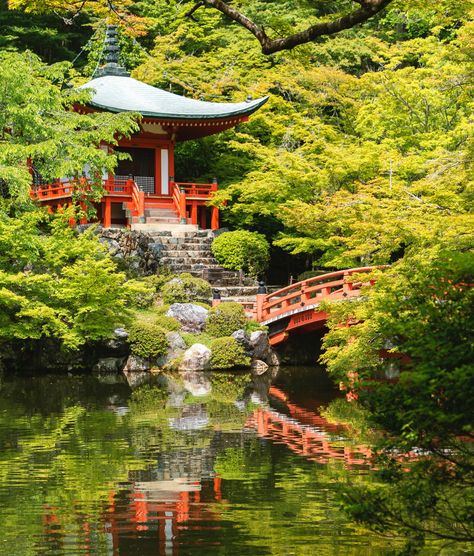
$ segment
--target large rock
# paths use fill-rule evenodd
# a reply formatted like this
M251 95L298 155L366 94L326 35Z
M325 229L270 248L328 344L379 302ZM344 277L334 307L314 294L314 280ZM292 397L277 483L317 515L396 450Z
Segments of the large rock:
M157 359L157 363L158 367L164 367L169 364L174 360L182 356L187 346L179 332L168 332L166 335L168 343L168 350L165 355L161 356Z
M251 356L253 352L253 349L250 343L249 337L243 329L239 329L231 334L231 335L239 344L243 346L244 349L247 356Z
M206 346L198 343L193 345L187 350L185 352L183 357L183 361L181 366L181 370L186 371L191 371L206 370L210 368L211 356L212 354L210 349Z
M142 358L135 355L131 354L128 358L124 367L122 371L129 372L139 372L146 371L150 370L151 366L150 361Z
M208 316L208 310L198 305L190 303L173 303L165 315L173 317L180 322L184 331L194 333L199 333L204 329Z
M99 359L93 368L93 372L102 373L114 373L122 371L123 366L124 362L124 358L116 357L108 357L106 358Z
M250 336L250 343L252 350L252 358L264 361L266 361L269 355L270 351L270 346L269 342L268 333L263 331L253 331Z

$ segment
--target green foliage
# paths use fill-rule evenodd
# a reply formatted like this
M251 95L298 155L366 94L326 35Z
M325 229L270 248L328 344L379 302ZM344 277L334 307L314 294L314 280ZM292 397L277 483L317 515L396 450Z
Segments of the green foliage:
M211 308L209 312L205 332L214 337L228 336L237 330L244 328L247 320L243 307L240 303L234 302L223 302Z
M188 273L183 273L178 276L173 278L161 287L161 295L164 302L168 304L177 303L182 303L200 301L207 301L211 296L211 287L209 283L202 279L195 277Z
M129 134L138 128L133 114L111 114L99 112L86 115L70 110L77 103L86 104L91 92L63 87L68 79L67 72L69 65L64 63L46 67L35 55L0 51L0 81L4 84L1 94L2 110L0 114L0 128L3 132L0 148L0 174L9 194L17 202L27 202L31 177L25 162L29 159L44 179L63 177L75 178L81 175L88 164L90 176L101 176L104 170L113 171L117 158L96 147L103 142L117 145L117 138ZM102 192L100 180L93 180L90 201L96 200Z
M212 244L212 252L217 260L224 268L232 270L244 270L253 276L257 276L265 271L269 262L269 244L263 235L255 232L251 232L243 230L236 230L238 231L225 232L216 238Z
M40 339L45 337L58 338L66 348L75 349L87 341L109 337L115 327L124 324L136 299L144 295L147 287L139 282L131 281L127 282L124 274L119 273L92 230L79 235L68 225L67 216L50 217L38 210L23 212L15 219L2 210L0 223L0 341Z
M416 539L420 549L424 538L450 539L461 542L472 539L472 509L474 501L471 488L473 463L472 441L473 429L470 401L474 393L474 347L468 332L474 328L472 308L474 293L471 286L474 261L470 237L446 235L439 244L424 252L408 256L385 272L364 299L357 302L336 304L331 309L330 332L324 339L325 353L323 358L332 374L358 393L360 402L370 411L368 425L385 431L385 435L376 445L381 485L370 490L351 489L344 494L346 508L355 519L380 531L394 530L410 539ZM400 379L393 383L383 380L388 363L401 371ZM408 467L395 454L409 454L415 448L423 452L423 458L413 458ZM348 368L356 375L355 383L346 376ZM387 361L380 357L385 351L392 358ZM355 324L341 327L348 319Z
M153 323L137 321L130 326L128 332L129 332L128 341L130 345L132 353L145 359L155 358L166 353L168 346L166 335L166 330Z
M228 369L236 367L246 366L250 364L250 358L245 355L244 347L240 344L232 337L229 336L213 339L209 346L212 352L211 363L211 368L216 369Z

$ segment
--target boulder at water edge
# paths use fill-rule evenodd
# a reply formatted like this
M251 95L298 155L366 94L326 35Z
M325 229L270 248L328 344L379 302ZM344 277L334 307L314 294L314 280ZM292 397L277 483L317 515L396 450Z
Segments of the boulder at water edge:
M181 370L187 371L191 371L206 370L210 368L211 356L212 354L210 349L206 346L198 343L193 345L184 353L182 365L181 366Z
M205 326L208 316L208 310L198 305L190 303L173 303L167 312L166 315L174 318L180 322L184 331L194 333L202 332Z
M253 352L251 358L266 361L270 353L270 346L269 342L268 333L263 331L253 331L250 336L250 344Z
M181 335L177 332L173 331L166 334L168 345L168 350L166 354L158 357L157 362L158 367L164 367L168 365L178 358L182 356L187 347Z
M122 371L128 372L147 371L151 369L150 361L142 358L135 355L131 354L128 358Z
M249 337L243 329L239 329L231 334L231 335L239 344L243 346L244 349L247 356L252 356L253 352L253 349L250 343Z

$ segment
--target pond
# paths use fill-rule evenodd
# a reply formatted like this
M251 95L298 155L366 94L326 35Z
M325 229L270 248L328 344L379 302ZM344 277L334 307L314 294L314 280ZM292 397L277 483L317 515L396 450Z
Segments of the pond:
M86 375L4 376L0 389L0 554L5 555L222 555L386 555L393 547L394 542L365 532L346 520L337 500L337 488L348 481L372 481L367 447L352 444L342 426L331 424L321 416L320 409L339 395L321 368L285 368L270 375L185 373L178 375Z

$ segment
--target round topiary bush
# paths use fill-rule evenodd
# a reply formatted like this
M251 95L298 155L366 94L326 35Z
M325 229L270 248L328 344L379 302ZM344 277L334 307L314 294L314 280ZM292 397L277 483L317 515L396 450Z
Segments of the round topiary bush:
M128 330L129 334L128 339L132 353L137 356L146 359L154 358L163 355L167 352L168 346L166 335L166 331L162 328L153 323L143 322L135 322Z
M183 273L172 279L162 286L161 291L161 295L164 302L168 304L193 302L200 301L205 302L209 300L212 292L210 284L203 279L197 278L188 273Z
M236 367L247 366L250 364L250 358L245 353L243 346L236 341L233 337L229 336L215 339L210 343L210 348L212 353L211 360L211 369L228 369Z
M214 337L230 336L235 331L243 328L246 324L247 320L243 306L236 302L223 302L211 308L209 312L206 327L205 329L206 333Z
M269 243L263 235L258 233L242 230L225 232L218 236L212 243L211 248L214 256L220 265L229 270L242 270L253 276L257 276L265 271L269 262Z

